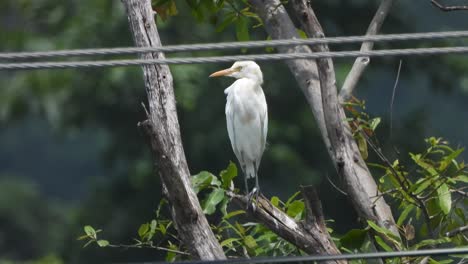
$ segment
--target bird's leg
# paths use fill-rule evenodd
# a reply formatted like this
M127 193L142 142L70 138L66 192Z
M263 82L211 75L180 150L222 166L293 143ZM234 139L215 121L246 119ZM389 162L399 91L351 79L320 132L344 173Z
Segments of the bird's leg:
M244 175L245 189L245 193L248 194L249 190L248 186L248 182L247 177L248 177L246 173L246 166L244 165L243 166L241 165L242 166L242 170ZM242 162L241 164L242 164L246 164Z
M256 206L258 199L259 193L259 189L256 187L254 187L251 192L248 193L247 198L248 196L248 201L247 208L247 210L249 206L252 205L252 209L255 211L256 210Z
M248 194L249 193L248 182L247 175L244 175L245 189L245 193Z
M255 186L253 191L255 191L256 195L256 200L258 200L258 198L260 191L259 183L258 179L258 175L256 173L255 178Z
M260 189L258 179L257 171L255 171L255 176L254 174L255 180L255 186L252 190L248 195L249 204L252 204L253 208L254 211L255 209L255 204L257 203L259 194L260 193ZM255 161L254 163L254 167L257 168L256 163ZM255 201L255 203L252 202Z

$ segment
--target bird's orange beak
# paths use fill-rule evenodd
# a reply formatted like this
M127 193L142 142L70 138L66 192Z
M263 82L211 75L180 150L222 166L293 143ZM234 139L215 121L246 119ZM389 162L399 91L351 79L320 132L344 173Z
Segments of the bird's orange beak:
M213 73L210 75L208 76L210 77L214 77L225 76L231 74L236 71L236 70L229 68L227 69L221 70Z

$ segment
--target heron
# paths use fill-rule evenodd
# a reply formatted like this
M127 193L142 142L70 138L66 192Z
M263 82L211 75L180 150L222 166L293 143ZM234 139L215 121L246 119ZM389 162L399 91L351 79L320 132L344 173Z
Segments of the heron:
M263 81L263 75L258 65L253 61L237 61L229 68L212 73L209 77L227 76L238 79L224 91L227 97L225 110L228 134L233 151L238 160L244 175L245 188L250 200L255 196L256 200L260 191L258 176L258 170L263 153L265 149L268 126L268 122L267 105L262 87ZM248 179L255 178L255 187L249 193Z

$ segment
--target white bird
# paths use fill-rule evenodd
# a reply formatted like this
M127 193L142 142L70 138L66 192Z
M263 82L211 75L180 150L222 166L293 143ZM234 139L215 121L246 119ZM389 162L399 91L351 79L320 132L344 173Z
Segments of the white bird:
M236 81L223 92L227 95L227 101L225 109L227 124L227 129L233 150L240 164L245 176L245 185L246 191L251 199L254 194L258 198L259 188L258 177L257 173L263 153L265 149L268 125L267 103L261 86L263 82L263 76L259 66L254 61L237 61L230 68L213 73L209 77L227 76L236 78ZM248 178L255 178L255 187L249 194L248 182Z

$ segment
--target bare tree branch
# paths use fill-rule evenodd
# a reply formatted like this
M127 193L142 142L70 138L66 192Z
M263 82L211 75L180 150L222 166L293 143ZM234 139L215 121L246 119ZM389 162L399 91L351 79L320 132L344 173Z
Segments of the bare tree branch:
M435 0L431 0L431 3L438 8L443 11L448 12L453 11L468 10L468 5L462 5L448 6L440 4L439 2Z
M331 146L328 138L324 120L320 88L319 83L317 67L315 61L309 60L287 60L286 63L295 78L309 105L321 133L324 142L327 149ZM284 7L279 0L269 0L265 1L259 0L249 0L249 1L263 21L266 29L270 36L275 39L287 39L300 38L294 25ZM282 53L306 53L311 51L308 46L284 46L277 49Z
M313 114L323 114L327 131L326 134L330 145L328 150L339 175L343 178L346 184L347 192L355 208L362 220L373 220L379 225L392 231L395 235L399 235L391 210L383 198L376 200L372 198L379 193L377 185L360 154L358 147L353 137L343 109L338 100L335 75L332 59L317 60L318 67L302 68L301 64L296 64L294 68L290 66L290 70L301 72L304 76L296 76L299 84L304 83L303 79L312 74L316 76L315 70L318 68L320 79L322 105L323 109ZM285 26L290 18L278 0L259 1L250 0L262 19L270 35L275 39L284 38L280 33L291 29ZM308 0L295 0L291 2L294 10L305 32L313 36L325 36ZM317 45L316 50L326 52L329 48L325 45ZM291 60L290 64L295 63Z
M310 254L341 254L332 241L324 223L323 217L323 213L316 203L320 204L318 197L314 196L314 205L310 207L310 203L306 199L308 217L306 222L297 222L275 206L267 199L262 195L259 196L255 207L249 206L249 199L245 196L239 195L228 191L228 195L242 208L249 208L248 211L251 216L277 234L286 240L295 245L302 250ZM348 262L344 260L338 260L334 261L326 261L326 263L343 264ZM304 187L303 191L307 193L303 195L308 197L312 187ZM309 216L314 215L314 217Z
M339 94L340 103L349 100L353 92L363 73L371 61L369 57L357 57L349 73L346 78L342 88ZM389 12L394 1L392 0L382 0L382 1L370 24L366 33L367 36L374 35L378 34L383 23ZM374 43L372 42L364 42L361 46L361 51L369 51L373 49Z
M190 179L190 174L187 164L181 140L173 88L173 80L168 65L149 65L143 67L146 89L149 105L149 114L148 119L140 124L149 138L154 159L156 165L169 201L171 205L171 214L180 238L193 257L205 260L226 259L222 248L215 237L201 208L196 195L192 189ZM121 0L126 9L130 26L137 47L162 46L155 22L150 0ZM165 57L162 53L146 53L141 55L141 59L160 59Z
M464 225L466 226L459 227L450 231L445 234L448 237L452 237L460 233L464 232L468 230L468 225Z

